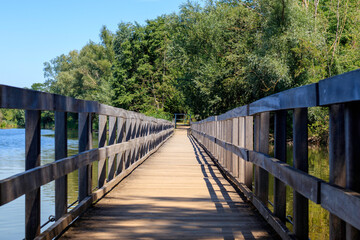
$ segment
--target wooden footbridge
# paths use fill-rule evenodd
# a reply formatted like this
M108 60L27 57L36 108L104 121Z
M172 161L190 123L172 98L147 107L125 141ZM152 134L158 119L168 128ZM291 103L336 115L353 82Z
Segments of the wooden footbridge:
M51 239L61 237L65 239L291 239L309 239L309 200L329 211L329 239L359 239L360 219L360 149L359 145L360 133L360 70L322 80L317 83L288 90L259 100L248 105L237 108L218 116L213 116L201 121L192 123L189 129L174 129L173 123L97 103L46 93L0 85L0 108L26 109L26 171L0 181L0 206L25 194L25 239ZM314 107L329 108L329 182L308 174L308 142L307 129L308 109ZM40 165L40 127L41 111L55 111L55 160L52 164ZM40 229L40 186L55 180L55 222L46 229ZM67 116L69 112L78 113L79 139L79 154L72 156L67 155ZM78 202L75 208L68 210L67 193L67 174L79 170ZM293 204L292 221L286 216L286 185L293 189ZM290 130L293 135L293 165L287 164L286 147L286 136ZM99 148L92 148L93 119L98 119ZM269 156L270 133L274 133L274 157ZM269 188L273 185L274 198L269 200ZM92 178L97 180L97 189L92 189ZM293 224L292 232L286 226L287 220ZM285 128L290 117L292 130ZM269 183L269 174L275 178L273 184ZM94 167L98 174L92 175Z

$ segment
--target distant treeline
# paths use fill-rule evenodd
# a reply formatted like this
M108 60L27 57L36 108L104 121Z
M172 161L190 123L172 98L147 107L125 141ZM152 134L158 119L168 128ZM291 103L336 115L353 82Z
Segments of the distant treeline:
M65 95L88 100L94 100L110 105L144 113L148 115L170 119L175 112L191 113L197 120L211 115L220 114L226 111L280 91L310 83L360 67L360 2L356 0L287 0L277 1L267 0L247 1L231 0L213 1L209 0L202 4L187 2L181 5L179 13L160 16L141 25L136 23L120 23L116 32L111 32L105 26L100 30L101 43L90 42L80 50L75 50L57 57L45 63L45 83L35 83L33 89ZM326 139L327 125L327 112L322 109L310 109L310 136L315 139Z

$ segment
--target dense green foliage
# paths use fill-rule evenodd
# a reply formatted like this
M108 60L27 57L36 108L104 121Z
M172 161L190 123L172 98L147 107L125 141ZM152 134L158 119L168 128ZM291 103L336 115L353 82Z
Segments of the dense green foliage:
M360 64L360 2L356 0L313 0L284 0L280 1L260 0L249 1L231 0L207 0L201 4L190 2L184 3L177 14L164 15L140 25L136 23L120 23L116 32L111 32L105 27L100 31L101 43L90 42L79 51L72 51L68 54L57 57L44 65L46 82L42 84L34 84L33 88L89 100L93 100L158 117L169 118L176 112L190 113L198 119L221 113L238 106L246 104L268 95L290 88L314 82L338 74L359 68ZM326 110L310 109L310 129L313 138L326 138Z

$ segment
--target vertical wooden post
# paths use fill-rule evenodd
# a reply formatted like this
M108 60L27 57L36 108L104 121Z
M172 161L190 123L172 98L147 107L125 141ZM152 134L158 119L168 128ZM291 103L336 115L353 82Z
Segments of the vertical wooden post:
M227 140L228 143L232 143L232 120L230 119L228 120L227 121L228 125L227 132L228 135ZM233 164L232 159L233 155L228 149L227 153L228 165L228 171L232 173L233 171Z
M337 104L335 105L331 105L329 109L329 183L339 185L337 186L346 187L346 174L345 153L344 112L344 104ZM346 225L344 221L343 221L335 215L330 213L329 226L329 240L340 240L346 238Z
M103 115L99 115L99 122L98 143L98 147L101 148L106 146L107 144L107 116ZM106 159L100 159L98 163L98 188L100 188L105 184L106 178Z
M254 118L254 150L259 152L260 150L260 146L259 148L260 142L260 114L256 114ZM257 197L259 194L259 166L255 165L254 168L254 175L255 173L254 180L254 188L255 186L254 192Z
M66 158L67 156L67 112L60 112L56 111L55 114L55 161L61 159ZM55 219L58 220L62 216L67 213L67 175L59 178L55 180Z
M245 117L239 117L238 120L238 145L243 148L245 148L246 137L245 122ZM239 156L238 161L238 176L239 180L241 183L245 183L245 167L246 163L244 158L240 158Z
M298 169L307 173L308 171L308 140L307 117L307 108L301 108L297 109L294 109L293 118L293 139L294 143L293 152L293 161L294 167ZM298 239L308 239L309 226L308 225L308 199L303 196L294 190L293 195L293 205L294 233Z
M345 151L346 173L346 188L352 190L356 192L360 192L360 155L360 148L357 144L360 138L360 103L358 102L345 103ZM346 239L360 239L360 231L347 223L346 226Z
M86 151L92 148L91 143L92 145L91 132L91 115L88 113L79 113L78 127L79 127L78 131L80 132L78 133L79 139L79 153ZM91 192L91 165L88 165L83 167L79 168L79 202L80 202L88 196Z
M41 133L40 128L41 116L41 112L37 110L26 110L25 135L25 170L29 170L38 166L40 166L40 146ZM40 187L30 192L25 195L25 239L33 239L40 234Z
M124 141L125 141L125 127L124 129L125 122L123 118L119 117L117 119L117 130L116 143L120 143ZM117 154L117 161L116 174L118 174L122 172L124 167L124 153L121 153Z
M259 152L267 154L269 153L269 128L270 114L269 112L265 112L260 114L259 143ZM269 184L268 180L269 180L268 172L260 167L258 172L259 174L258 182L259 180L258 187L258 196L261 201L266 205L268 205L268 188Z
M254 138L253 140L254 134L254 125L253 127L254 121L253 116L248 116L246 117L245 118L245 125L244 129L245 133L245 145L244 147L249 150L253 150L254 148ZM244 169L245 177L245 185L251 190L252 190L253 172L253 164L250 162L245 162L245 171Z
M108 145L112 145L115 143L116 137L116 117L110 116L109 116L109 140ZM112 180L115 174L115 157L117 156L113 155L115 156L110 156L108 159L108 181Z
M239 146L239 118L233 118L232 121L232 143L237 146ZM240 176L239 175L239 158L236 154L232 154L233 175L236 177Z
M275 137L274 148L274 157L278 159L283 162L286 162L286 121L287 111L283 110L275 112L275 116L274 133ZM277 216L284 224L286 221L286 185L275 177L274 180L274 215Z

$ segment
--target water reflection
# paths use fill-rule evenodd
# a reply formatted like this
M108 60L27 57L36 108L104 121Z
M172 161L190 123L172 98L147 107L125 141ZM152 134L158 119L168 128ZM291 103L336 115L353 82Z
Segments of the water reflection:
M3 179L24 171L25 167L25 129L0 129L0 179ZM23 196L5 205L0 207L0 229L1 239L23 239L25 234L24 230L25 222L25 197ZM55 215L55 208L54 204L55 200L55 186L54 182L51 182L41 187L41 224L45 223L50 215ZM43 129L41 132L41 165L43 165L54 161L55 156L54 147L54 131ZM77 199L78 187L78 178L77 171L76 171L68 175L68 202L69 204L73 202ZM78 153L78 148L77 131L69 131L68 136L68 155L70 156ZM97 137L94 136L93 146L97 147ZM49 226L45 226L43 230Z
M329 212L321 207L320 205L316 204L309 200L309 238L322 240L329 239ZM310 147L308 151L309 161L309 174L321 179L325 181L329 181L329 173L328 150L326 147ZM291 187L287 186L286 189L286 213L289 217L293 215L293 191ZM273 176L269 173L269 200L273 202L273 185L274 180ZM292 166L293 164L293 147L288 145L287 150L287 163ZM292 231L292 226L290 223L286 223L287 227ZM273 210L273 209L270 205L270 209ZM273 154L271 150L270 154Z

